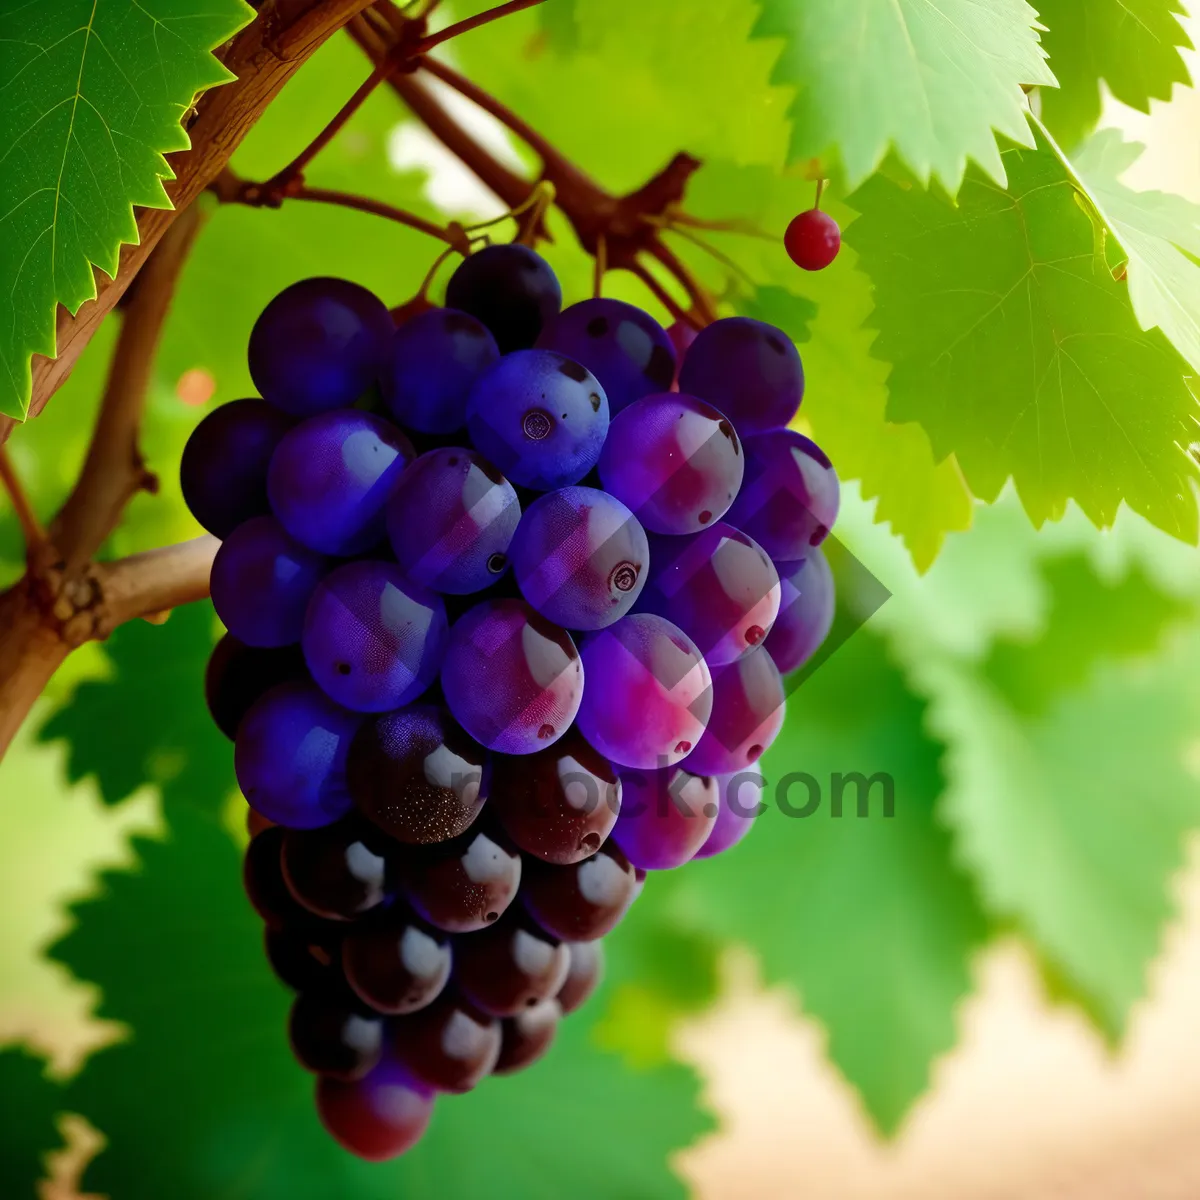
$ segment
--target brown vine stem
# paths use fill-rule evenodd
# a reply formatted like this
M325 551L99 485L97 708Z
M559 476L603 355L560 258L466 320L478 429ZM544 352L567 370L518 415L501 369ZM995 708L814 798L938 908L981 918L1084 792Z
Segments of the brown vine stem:
M469 244L462 226L455 225L445 228L409 212L368 197L327 189L304 186L293 192L290 198L337 205L380 216L436 238L465 254L469 252Z
M130 620L157 616L183 604L194 602L208 596L211 565L220 543L214 536L206 535L196 539L135 555L110 563L97 564L95 570L97 583L104 598L103 623L110 630Z
M0 444L0 483L8 495L21 528L25 543L27 561L32 563L38 560L46 543L46 535L26 494L24 488L6 449Z
M121 316L121 330L111 363L99 414L82 471L71 493L49 531L67 577L74 575L92 557L119 522L126 506L138 490L157 491L157 478L147 469L137 444L154 360L174 289L202 221L199 205L193 204L171 225L144 268Z
M424 54L433 48L462 34L490 23L505 16L544 3L546 0L509 0L509 2L458 22L438 32L425 37L416 45L417 54Z

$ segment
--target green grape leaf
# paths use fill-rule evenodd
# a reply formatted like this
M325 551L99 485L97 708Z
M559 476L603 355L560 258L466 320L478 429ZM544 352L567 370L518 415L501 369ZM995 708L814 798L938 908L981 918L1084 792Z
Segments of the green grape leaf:
M96 293L92 266L115 276L120 245L139 240L132 206L171 207L161 181L173 177L163 155L190 146L180 121L199 92L233 78L210 52L255 15L243 0L152 0L126 5L87 0L57 0L53 3L10 6L0 18L0 157L0 275L6 282L12 314L0 343L5 382L0 398L0 413L23 418L30 398L30 354L55 355L55 308L60 303L73 312Z
M41 1194L39 1183L45 1173L44 1154L60 1147L56 1118L62 1106L61 1087L46 1077L43 1062L19 1048L0 1051L0 1092L5 1102L5 1119L0 1125L0 1189L7 1200L33 1200Z
M811 325L818 312L818 306L812 299L798 295L782 287L767 285L758 288L738 304L739 311L743 315L772 324L784 332L798 345L809 342L812 336Z
M755 35L785 40L772 80L796 88L792 108L791 162L839 161L851 188L872 174L892 148L922 182L936 178L952 193L958 190L969 158L1002 184L1005 172L993 131L1030 145L1022 85L1055 84L1039 41L1035 10L1022 0L998 0L986 5L963 0L764 0Z
M541 31L551 46L560 53L574 53L580 48L580 33L578 21L577 0L553 0L553 3L544 3L539 6L538 13Z
M1010 475L1034 524L1059 518L1072 497L1096 525L1111 526L1121 501L1165 530L1192 542L1197 537L1196 465L1183 449L1195 438L1195 400L1186 382L1187 366L1158 330L1140 330L1125 287L1096 259L1094 227L1066 165L1039 134L1036 150L1009 148L1004 153L1009 181L1006 191L972 171L953 206L935 194L883 176L872 179L851 199L860 216L846 232L875 288L876 354L893 364L887 417L895 421L920 421L939 460L954 453L973 494L992 502Z
M1026 639L1005 638L995 643L983 668L984 674L1017 712L1028 716L1044 712L1059 696L1083 686L1099 660L1111 657L1133 657L1154 651L1168 627L1193 611L1193 606L1159 589L1142 571L1134 568L1113 585L1099 578L1089 560L1075 554L1046 562L1041 569L1051 602L1040 635Z
M287 996L265 965L259 924L242 893L237 848L211 815L183 805L173 809L166 841L138 840L139 871L107 875L105 894L76 906L77 927L51 951L58 960L105 989L101 1014L130 1024L131 1039L95 1055L67 1091L67 1103L103 1131L108 1143L86 1174L84 1187L128 1200L215 1200L252 1196L256 1200L326 1200L334 1196L381 1200L479 1196L533 1198L684 1197L684 1188L666 1167L667 1156L706 1130L709 1122L696 1110L696 1082L686 1069L673 1065L635 1074L589 1043L589 1008L564 1021L555 1045L543 1063L518 1076L485 1080L470 1096L440 1098L429 1132L419 1146L391 1165L365 1164L341 1150L321 1129L312 1104L312 1079L292 1061L286 1041ZM579 1136L585 1129L604 1129L601 1138Z
M829 1053L882 1129L894 1132L910 1105L928 1084L931 1061L955 1044L955 1006L970 987L969 959L984 938L987 926L968 881L951 861L949 836L936 820L935 803L943 788L940 745L925 730L925 708L869 629L859 632L789 698L785 730L765 758L767 810L737 850L687 868L706 922L722 936L745 942L760 955L767 982L783 980L797 987L803 1008L827 1028ZM800 812L815 801L820 804L807 819L787 818L783 803ZM889 778L894 790L894 815L888 817L885 802ZM858 797L869 796L869 816L859 814ZM869 792L850 777L855 772L871 784ZM842 796L842 816L834 815L836 797Z
M215 641L215 619L210 603L197 603L176 609L163 627L136 620L119 627L106 647L113 668L107 678L81 682L67 702L46 722L39 735L42 741L65 740L69 746L66 772L71 782L94 775L105 803L116 805L146 783L160 787L167 802L183 801L212 811L219 808L234 788L231 745L214 726L204 699L204 670Z
M1178 18L1185 8L1176 0L1038 0L1039 18L1047 28L1042 38L1060 89L1042 92L1040 117L1061 144L1072 148L1097 126L1102 110L1101 82L1106 83L1116 100L1147 113L1152 99L1169 100L1174 83L1189 83L1189 73L1179 50L1192 45Z
M1195 370L1200 370L1200 210L1200 206L1181 197L1157 191L1135 192L1120 182L1120 176L1139 156L1144 147L1124 142L1118 130L1104 130L1088 140L1072 163L1101 215L1125 251L1129 293L1133 307L1142 328L1159 328Z

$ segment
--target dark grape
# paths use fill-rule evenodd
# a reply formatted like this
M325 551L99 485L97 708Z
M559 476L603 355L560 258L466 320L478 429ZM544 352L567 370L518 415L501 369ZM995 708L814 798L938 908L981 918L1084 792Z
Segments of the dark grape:
M785 715L785 698L780 674L766 648L758 647L737 662L712 668L712 710L706 730L695 748L682 765L691 772L706 775L726 774L747 768L758 760L779 734Z
M651 544L652 570L640 605L643 610L657 613L677 625L696 643L710 667L734 661L763 643L777 617L780 604L780 581L772 560L749 536L723 521L703 531L683 538L656 536Z
M396 905L351 929L342 942L342 965L346 980L360 998L376 1011L390 1015L406 1014L426 1007L440 994L450 975L452 964L451 940L447 934L419 920L403 905Z
M820 271L829 266L838 255L841 244L841 231L835 219L821 210L815 208L800 213L792 219L785 232L784 241L786 252L796 265L807 271Z
M636 613L585 638L581 654L586 684L576 720L585 738L610 761L624 767L651 768L676 763L692 751L706 727L712 705L710 672L698 648L680 629L657 615Z
M297 992L335 988L340 982L340 928L313 921L302 925L291 924L282 928L267 927L264 934L264 945L267 958L277 977L287 986Z
M780 563L781 587L780 613L764 644L782 675L797 669L808 661L824 641L832 625L835 612L835 593L833 575L820 547L810 549L799 563Z
M519 848L550 863L571 864L591 855L603 844L617 818L621 802L621 783L612 765L589 744L577 730L572 730L552 747L526 757L498 756L494 763L490 809Z
M782 430L746 441L746 482L727 518L730 523L752 536L776 562L800 561L826 537L836 518L839 505L839 482L829 459L812 440L792 430Z
M760 797L765 785L760 766L756 763L737 772L717 777L716 782L720 797L720 810L713 828L703 846L695 854L696 859L708 858L730 849L746 836L759 813Z
M672 342L667 333L648 313L625 302L604 298L592 298L568 307L544 328L538 342L539 347L555 350L582 364L598 379L605 391L612 416L645 394L668 391L675 377L676 357Z
M306 928L313 923L312 915L297 902L286 885L282 871L281 859L284 830L275 825L252 838L246 850L243 861L243 881L247 897L262 920L272 929L292 927Z
M490 756L439 707L419 703L365 723L351 747L347 768L350 791L359 810L391 837L406 843L437 843L459 835L472 824L489 795Z
M467 425L473 444L515 484L543 491L578 483L597 463L609 428L609 407L602 386L586 368L554 351L522 350L507 355L476 380L467 403Z
M502 919L488 929L458 938L455 947L455 979L462 992L483 1011L499 1017L513 1016L524 1009L555 996L565 981L569 966L569 951L565 943L542 930L528 914L517 908L511 908Z
M516 896L522 873L521 856L498 835L474 828L452 841L414 851L406 867L404 885L413 908L430 923L448 932L465 933L484 928L498 919Z
M689 394L664 393L646 396L624 409L613 421L599 461L599 473L604 489L628 506L648 532L677 535L698 532L727 513L742 484L744 466L741 444L732 424L717 409Z
M261 648L246 646L231 634L225 634L216 645L207 665L205 676L205 698L214 723L230 740L234 740L243 717L258 698L279 683L303 680L307 674L302 653L297 645L275 648Z
M364 1079L348 1083L325 1077L317 1080L316 1105L322 1124L343 1148L367 1161L385 1161L400 1155L418 1142L428 1125L432 1111L434 1096L432 1089L416 1082L408 1071L386 1052L381 1062Z
M651 554L643 527L623 503L596 488L566 487L537 498L521 517L510 551L514 571L523 596L542 616L566 628L591 631L611 624L633 609L645 583Z
M623 806L612 836L634 866L647 870L660 870L678 867L690 860L707 840L717 820L720 797L715 779L691 773L681 765L656 771L622 771Z
M500 1021L485 1014L456 992L444 992L432 1005L395 1021L395 1054L419 1081L439 1091L462 1093L470 1090L493 1069L499 1056L501 1041Z
M562 1011L556 999L546 999L502 1022L501 1050L492 1074L501 1075L515 1073L532 1065L546 1053L554 1039Z
M302 544L328 555L350 556L367 551L385 539L385 506L405 467L416 456L412 444L400 430L375 415L354 409L336 409L313 416L292 429L281 441L271 462L267 485L273 512L287 531Z
M267 491L268 468L276 446L295 423L292 418L261 399L243 399L224 404L209 413L194 429L183 451L180 463L180 478L183 497L194 518L208 531L223 540L240 524L252 517L270 515Z
M384 304L365 288L340 278L310 278L291 285L271 300L257 320L251 332L248 357L251 377L263 398L292 415L303 416L352 404L380 378L395 327Z
M772 325L747 317L733 317L715 321L700 332L688 350L679 374L679 388L714 405L731 421L743 439L788 425L799 409L804 391L804 376L800 357L790 338Z
M595 855L578 863L564 866L529 860L521 895L528 911L546 931L566 941L589 941L603 936L618 924L639 892L642 878L619 847L609 840Z
M384 376L384 392L390 413L406 428L429 434L448 434L465 427L467 396L476 378L499 358L499 350L491 333L479 320L467 313L450 308L433 308L412 317L397 329L392 343L390 372Z
M488 246L472 254L458 266L447 285L446 302L448 306L472 314L490 330L502 354L533 346L543 328L560 310L562 298L561 288L550 266L534 251L523 245L514 243Z
M352 803L345 781L345 763L349 746L362 718L337 706L310 683L285 683L264 694L251 708L240 725L235 746L235 771L246 802L279 825L295 828L314 828L331 823L348 812Z
M340 989L326 991L310 991L299 994L293 1003L289 1023L289 1032L292 1051L298 1062L307 1070L347 1082L362 1078L379 1063L383 1052L383 1021L379 1016L364 1009L357 1000Z
M405 578L397 564L366 560L347 563L331 572L315 590L304 621L302 647L313 678L326 694L347 708L360 712L382 712L397 708L419 697L438 675L448 635L448 623L442 598Z
M505 754L531 754L562 737L575 718L585 686L579 654L569 634L538 615L530 606L519 600L495 600L478 604L453 624L440 678L446 702L457 721L482 745Z
M262 648L280 647L300 641L308 602L329 566L329 559L294 540L274 517L255 517L236 528L224 541L215 555L209 585L214 608L228 630L245 644Z
M604 970L603 943L598 940L568 943L570 957L567 975L556 997L563 1014L568 1014L580 1008L594 992L603 976Z
M294 897L312 913L330 920L352 920L384 903L394 888L394 865L383 835L353 814L331 826L310 830L289 830L284 837L282 856L284 878Z
M402 475L388 505L387 531L398 562L408 578L441 593L468 594L491 586L507 568L509 547L522 513L515 490L497 469L476 451L450 446L422 454Z

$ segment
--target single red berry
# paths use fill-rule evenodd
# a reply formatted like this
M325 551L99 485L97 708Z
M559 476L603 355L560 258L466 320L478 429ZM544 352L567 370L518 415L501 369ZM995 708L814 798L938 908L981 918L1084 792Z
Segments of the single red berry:
M832 263L840 250L841 240L840 228L834 219L822 210L814 208L799 214L791 221L785 233L784 240L786 251L794 263L803 269L810 271L822 270Z

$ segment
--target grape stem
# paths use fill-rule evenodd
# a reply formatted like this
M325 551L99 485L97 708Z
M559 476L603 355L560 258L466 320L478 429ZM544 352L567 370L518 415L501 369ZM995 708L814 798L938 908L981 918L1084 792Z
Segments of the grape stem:
M512 13L544 3L546 0L509 0L509 2L460 21L438 32L425 37L417 44L417 53L422 54L443 43ZM427 9L422 15L427 18L430 10Z
M31 563L37 560L46 542L46 535L26 494L20 479L4 446L0 444L0 483L9 497L22 530L26 548L26 560Z

